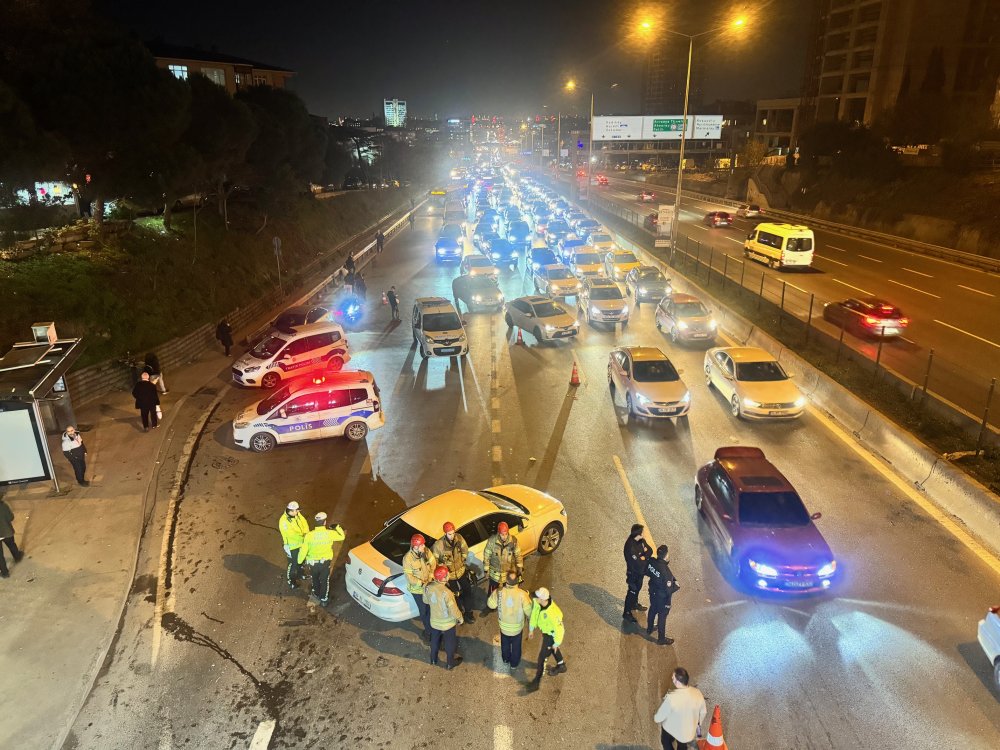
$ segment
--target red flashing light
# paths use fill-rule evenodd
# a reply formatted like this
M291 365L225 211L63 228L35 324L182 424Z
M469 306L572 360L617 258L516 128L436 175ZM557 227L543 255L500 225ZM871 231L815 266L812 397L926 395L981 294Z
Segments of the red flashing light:
M86 174L85 177L85 183L90 184L91 180L91 176L90 174Z
M325 376L315 376L312 380L313 384L319 385L325 382Z

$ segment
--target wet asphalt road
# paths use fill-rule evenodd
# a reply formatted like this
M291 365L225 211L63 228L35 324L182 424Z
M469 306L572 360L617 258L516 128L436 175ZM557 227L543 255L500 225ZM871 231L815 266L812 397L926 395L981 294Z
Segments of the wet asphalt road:
M530 747L543 737L550 748L656 748L660 742L651 718L677 664L687 668L711 705L722 704L726 741L736 748L962 747L986 750L1000 745L1000 702L989 686L990 670L975 640L976 622L997 598L997 580L989 569L809 414L796 423L756 424L737 422L700 374L703 350L673 347L652 326L653 305L643 305L624 332L583 327L579 341L562 346L515 345L499 314L467 314L472 351L464 364L420 360L406 324L414 296L449 295L455 268L435 265L431 248L440 220L424 216L392 243L366 276L372 305L366 321L350 335L355 367L373 370L383 393L387 424L359 445L337 438L283 447L261 456L234 447L228 421L260 392L225 387L226 370L220 370L218 404L198 445L179 507L173 571L176 597L158 629L153 595L162 539L151 528L123 632L73 732L70 747L248 748L261 721L276 720L271 748ZM485 488L496 478L542 488L565 502L570 531L554 556L527 560L527 586L548 586L565 615L567 674L544 680L538 694L524 694L539 640L525 642L525 662L513 676L499 662L495 618L459 628L465 662L452 673L427 664L427 651L413 623L384 624L351 602L343 586L343 562L349 547L368 539L396 512L452 487ZM829 595L795 600L751 597L730 583L700 528L693 503L693 475L719 445L759 445L796 485L841 563L841 580ZM621 624L624 578L621 545L636 515L615 462L616 456L656 543L669 543L672 567L681 584L667 627L676 644L661 648ZM677 424L629 422L621 403L613 404L605 379L608 350L617 342L658 345L671 355L692 392L691 417ZM284 585L284 557L275 524L286 502L295 499L309 515L325 509L349 534L338 555L329 610L319 609ZM392 283L400 290L403 325L393 325L377 297ZM501 284L508 298L531 292L519 274L505 273ZM568 383L575 353L585 382L575 390ZM499 416L490 399L499 393Z

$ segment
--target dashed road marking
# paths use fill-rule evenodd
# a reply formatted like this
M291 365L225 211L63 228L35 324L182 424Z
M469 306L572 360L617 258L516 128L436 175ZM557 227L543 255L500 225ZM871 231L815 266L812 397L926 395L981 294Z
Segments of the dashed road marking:
M985 296L991 297L995 297L995 295L978 289L973 288L960 284L958 284L959 287L978 294Z
M834 260L826 257L815 254L814 253L814 257L824 261L829 262L840 265L846 267L849 265L843 262Z
M837 279L831 279L835 282L848 287L854 289L863 293L870 296L874 296L874 293L868 291Z
M1000 344L985 338L979 336L958 327L934 318L934 322L959 332L983 342L1000 349Z
M901 286L938 299L941 299L940 295L935 294L891 279L887 279L888 282Z
M275 720L266 720L259 724L249 746L249 750L266 750L270 742L271 737L275 728L276 724Z
M504 725L496 725L494 729L493 744L494 750L511 750L513 747L513 733L511 727Z
M933 275L918 271L905 267L901 267L902 270L918 275L929 278L933 278Z
M858 256L859 258L863 258L877 263L883 263L884 261L882 260L860 254Z
M621 480L631 507L638 523L644 527L645 531L645 536L651 547L655 548L655 544L652 538L651 532L636 498L630 482L619 457L614 454L613 462Z
M841 252L847 252L845 249L835 246L827 244L828 245L825 245L826 248Z
M499 419L493 419L491 423L491 432L494 434L499 434L501 431L501 423Z

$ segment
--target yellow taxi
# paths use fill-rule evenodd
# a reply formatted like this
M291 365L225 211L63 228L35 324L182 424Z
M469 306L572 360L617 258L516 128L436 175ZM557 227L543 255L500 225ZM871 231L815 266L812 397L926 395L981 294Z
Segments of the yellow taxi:
M604 277L604 254L591 246L581 246L573 249L573 253L568 262L571 271L580 279L599 277Z
M599 252L606 253L615 249L617 245L612 235L604 229L599 229L589 234L586 239L588 244Z
M608 252L605 258L605 270L608 277L621 282L632 269L640 267L641 264L637 257L630 251L617 249Z

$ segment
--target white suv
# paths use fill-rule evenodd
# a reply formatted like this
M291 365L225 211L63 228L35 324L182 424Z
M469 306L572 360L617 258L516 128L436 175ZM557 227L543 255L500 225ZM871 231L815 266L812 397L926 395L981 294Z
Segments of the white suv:
M442 297L428 297L415 300L412 313L412 330L414 343L418 346L421 356L425 358L432 356L465 356L468 352L468 341L463 321L451 302Z

